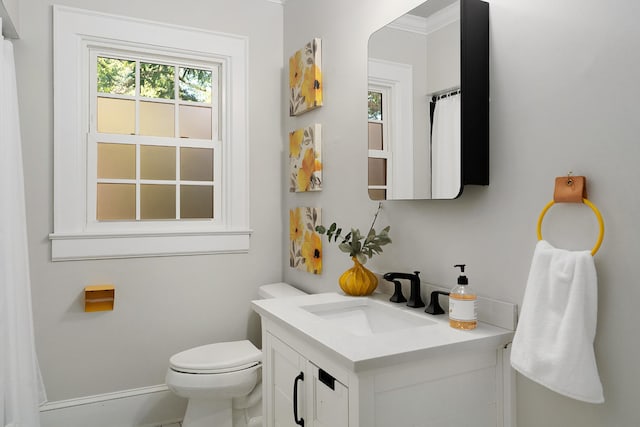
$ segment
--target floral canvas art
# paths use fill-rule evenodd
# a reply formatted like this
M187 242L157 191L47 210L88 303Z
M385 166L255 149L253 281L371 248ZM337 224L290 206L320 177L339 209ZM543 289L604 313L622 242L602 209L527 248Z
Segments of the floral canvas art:
M321 208L299 207L289 210L290 220L290 267L294 268L314 274L321 274L322 270L322 242L320 234L316 232L316 226L321 225Z
M299 129L294 131L289 134L289 152L290 174L290 181L289 192L295 192L318 191L322 189L322 172L321 149L321 124L314 125Z
M321 39L315 37L311 42L307 43L304 47L296 52L289 60L289 85L290 89L289 100L289 112L290 116L296 116L323 105L323 95L321 65Z

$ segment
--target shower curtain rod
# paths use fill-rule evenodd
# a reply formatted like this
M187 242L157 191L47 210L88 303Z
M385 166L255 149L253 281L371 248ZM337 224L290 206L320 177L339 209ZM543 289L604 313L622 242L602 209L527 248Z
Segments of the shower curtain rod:
M440 91L438 91L428 95L426 96L432 101L436 101L436 100L444 98L460 93L460 87L452 87L454 88L450 88Z

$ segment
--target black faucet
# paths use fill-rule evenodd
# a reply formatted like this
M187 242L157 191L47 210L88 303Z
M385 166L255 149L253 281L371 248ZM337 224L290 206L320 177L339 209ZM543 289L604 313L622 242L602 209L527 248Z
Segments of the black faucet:
M450 294L449 292L439 291L433 291L431 294L430 302L424 312L435 315L445 314L445 312L442 308L439 303L439 295L444 295L449 296Z
M407 273L391 272L384 274L383 278L388 281L395 283L395 292L390 300L394 302L402 302L404 299L400 290L400 283L396 279L405 279L410 280L411 288L411 294L406 305L415 308L424 307L425 305L420 296L420 286L421 284L419 276L419 271L414 271L414 273Z

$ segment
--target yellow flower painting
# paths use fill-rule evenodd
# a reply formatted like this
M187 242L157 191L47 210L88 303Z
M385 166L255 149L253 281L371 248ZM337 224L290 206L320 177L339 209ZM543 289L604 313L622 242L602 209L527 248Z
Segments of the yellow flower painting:
M303 140L304 136L304 129L301 128L290 133L289 136L290 158L299 158Z
M289 251L290 255L290 267L314 274L321 274L322 270L322 243L321 236L315 230L317 226L321 225L321 208L298 207L290 210L290 247Z
M289 148L290 179L289 192L295 192L318 191L322 189L322 171L321 148L321 124L317 124L293 131L289 135Z
M309 232L305 232L301 252L303 257L307 272L315 274L320 274L322 267L322 243L320 235L315 232Z
M302 59L302 51L300 50L295 53L289 60L289 83L290 87L294 87L299 86L302 78L304 69Z
M289 99L290 116L296 116L319 107L323 105L323 92L321 62L321 39L315 38L289 58L289 86L290 90Z
M303 225L301 215L301 210L302 209L299 208L290 210L290 241L298 241L302 238L303 232Z

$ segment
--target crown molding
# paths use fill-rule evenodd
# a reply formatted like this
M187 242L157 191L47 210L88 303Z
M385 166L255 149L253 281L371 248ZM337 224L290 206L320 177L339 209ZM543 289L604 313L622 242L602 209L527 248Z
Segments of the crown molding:
M417 33L423 35L427 35L444 27L460 19L460 7L459 0L453 4L435 13L427 18L408 14L399 18L387 25L387 27L403 31Z
M385 26L388 28L425 35L427 34L427 19L422 17L407 14L400 17L387 25Z

